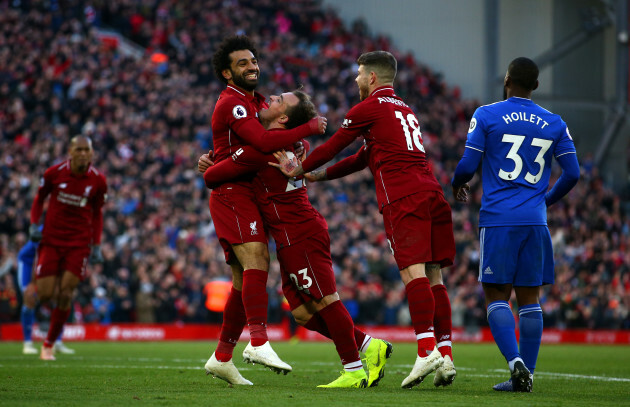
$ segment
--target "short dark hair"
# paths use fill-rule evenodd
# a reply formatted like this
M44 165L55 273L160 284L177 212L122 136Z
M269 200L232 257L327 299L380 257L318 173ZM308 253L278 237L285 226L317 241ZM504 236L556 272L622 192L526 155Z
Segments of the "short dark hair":
M226 37L221 43L212 58L212 62L215 74L219 80L226 84L229 82L224 78L222 73L224 69L229 69L231 66L230 54L235 51L243 50L247 50L251 51L255 58L258 58L258 53L252 41L246 35L236 35L234 36Z
M296 90L292 92L300 101L294 106L289 107L285 112L288 118L288 119L284 126L288 129L291 129L306 123L313 118L317 116L317 112L315 106L311 100L310 96L300 90Z
M392 54L386 51L374 51L360 55L356 62L360 65L364 65L368 69L377 73L381 82L389 82L393 83L397 73L397 60Z
M538 80L539 70L535 62L528 58L524 57L520 57L513 60L509 65L507 74L511 79L513 84L526 90L530 91L535 89L537 80Z

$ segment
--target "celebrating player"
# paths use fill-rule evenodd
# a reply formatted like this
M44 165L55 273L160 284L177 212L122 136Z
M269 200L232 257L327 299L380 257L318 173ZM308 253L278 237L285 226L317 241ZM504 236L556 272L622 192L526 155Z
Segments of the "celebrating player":
M199 170L203 172L206 185L211 188L223 182L228 178L258 171L253 183L261 214L276 243L283 281L283 290L297 323L332 339L335 344L344 368L343 374L333 382L318 387L361 387L376 386L383 375L387 358L391 355L392 347L388 342L371 337L355 327L349 314L339 299L330 254L330 244L326 221L311 205L302 179L288 179L279 171L267 165L275 156L260 153L250 147L243 147L232 156L232 160L226 160L212 167L208 155L200 157ZM316 115L315 107L308 96L299 90L272 97L269 108L260 111L260 119L265 128L278 130L292 128L305 122ZM369 376L365 373L357 350L365 351ZM294 158L294 151L276 155L286 161L286 153Z
M393 55L383 50L362 54L358 59L358 75L356 79L362 101L348 112L340 129L325 143L313 151L303 163L285 175L294 177L315 169L327 162L359 136L364 136L365 144L358 153L328 168L308 175L307 179L314 181L339 178L369 166L374 176L379 209L383 216L387 238L405 284L410 313L418 344L417 358L411 373L402 383L402 387L410 388L422 382L426 376L437 369L434 385L451 385L456 374L452 360L451 339L451 309L446 289L442 281L441 268L452 265L455 250L450 207L444 198L441 188L428 166L418 121L411 109L394 93L393 84L397 69L397 62ZM438 338L437 348L435 334Z
M532 60L522 57L511 61L504 80L504 101L480 107L476 110L471 121L464 155L456 168L452 183L454 196L461 202L467 202L468 183L483 159L482 176L483 194L479 218L480 256L479 280L482 284L486 299L488 320L493 336L511 371L511 380L493 386L498 391L532 392L533 375L540 346L543 327L542 310L539 303L540 286L554 283L554 264L551 239L547 224L546 208L562 198L579 180L579 168L575 148L567 126L560 116L543 109L531 100L531 94L538 86L538 67ZM515 321L509 303L513 287L519 307L520 350L515 336ZM564 172L548 193L552 157L556 158Z
M69 150L69 159L46 170L42 179L31 209L30 240L41 241L38 251L38 261L35 274L37 293L41 302L49 302L54 299L56 304L52 312L49 330L41 350L40 358L44 360L55 360L53 353L53 343L62 330L71 310L71 304L75 288L84 277L88 260L93 264L103 261L100 245L103 224L102 209L106 196L107 188L106 177L91 165L93 154L92 142L89 137L79 135L72 138ZM50 198L43 231L40 231L39 224L45 200L50 194Z
M225 253L226 262L230 265L233 276L233 288L226 305L219 342L215 352L216 362L211 359L206 365L208 373L212 372L213 364L231 362L233 350L247 322L252 339L243 352L244 359L249 362L262 364L278 372L288 373L292 367L280 359L269 344L266 329L268 299L266 289L269 261L266 236L261 216L256 206L250 179L245 178L226 183L214 189L210 197L209 206L217 235ZM213 57L214 74L228 86L220 95L212 117L212 125L215 160L219 162L228 158L246 144L264 152L271 152L313 134L324 133L327 119L321 117L312 118L308 123L273 137L262 126L257 118L258 110L267 107L264 97L255 91L260 73L257 52L251 41L246 36L232 36L225 39ZM238 384L252 384L240 377Z

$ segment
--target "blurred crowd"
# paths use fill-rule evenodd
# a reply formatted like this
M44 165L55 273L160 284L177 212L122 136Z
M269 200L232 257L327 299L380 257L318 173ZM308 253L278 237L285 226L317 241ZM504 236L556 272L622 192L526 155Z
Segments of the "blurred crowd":
M400 64L395 89L419 116L426 150L435 174L452 206L457 250L456 264L443 272L453 307L453 325L473 330L486 324L484 298L477 280L478 268L477 217L481 195L478 176L472 183L472 203L464 206L453 201L449 181L463 152L469 121L479 102L461 99L457 86L447 85L441 76L409 54L399 52L388 38L374 35L362 20L347 27L333 9L325 9L318 0L273 1L269 0L153 0L49 1L0 2L0 276L0 321L18 321L21 297L16 282L15 256L27 239L31 204L41 175L47 167L65 159L69 138L80 133L92 136L95 149L94 165L108 176L109 194L104 210L103 265L89 266L89 277L80 285L73 312L74 322L209 322L216 318L205 306L207 283L231 277L216 237L207 204L209 193L197 171L197 158L212 146L210 120L215 101L224 86L212 75L211 58L216 46L226 34L248 34L258 45L261 74L259 91L267 96L302 86L328 121L328 134L310 139L316 147L339 127L347 110L359 100L355 82L357 56L364 52L383 48L395 54ZM548 210L556 258L556 284L545 288L542 299L545 325L555 327L630 329L630 226L628 202L604 185L598 173L577 144L583 178L569 196ZM339 180L309 186L310 199L329 224L339 294L358 324L409 324L404 287L386 241L368 169ZM272 261L268 283L271 323L284 318L275 250L271 241ZM141 53L123 52L118 38L103 40L102 29L114 30L136 44ZM362 142L358 141L341 155L353 154Z

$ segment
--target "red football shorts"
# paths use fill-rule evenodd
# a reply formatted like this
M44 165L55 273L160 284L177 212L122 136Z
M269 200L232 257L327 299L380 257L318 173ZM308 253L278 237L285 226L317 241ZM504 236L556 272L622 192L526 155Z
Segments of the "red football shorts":
M455 249L451 212L451 208L441 192L423 192L411 195L396 201L386 206L383 210L383 216L387 238L391 249L400 270L414 264L425 263L438 263L442 268L453 264Z
M253 242L260 242L266 245L268 242L261 215L256 205L253 191L250 193L237 192L229 193L212 193L209 202L209 206L216 233L220 243L224 251L226 262L229 263L236 259L231 247L232 245Z
M337 291L330 250L330 238L327 230L323 230L306 239L278 250L277 255L281 271L283 292L292 310L303 304L315 299L320 299Z
M86 268L90 251L89 246L67 247L46 245L42 243L38 248L38 261L36 271L36 279L51 276L61 276L64 271L69 271L81 280L85 278Z

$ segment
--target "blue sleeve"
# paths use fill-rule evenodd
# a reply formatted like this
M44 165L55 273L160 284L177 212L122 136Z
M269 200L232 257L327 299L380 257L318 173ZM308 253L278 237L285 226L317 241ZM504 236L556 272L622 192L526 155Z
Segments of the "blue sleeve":
M33 263L37 250L39 243L32 242L31 240L28 240L26 244L22 247L18 254L18 261L22 262L26 262Z
M563 171L561 176L554 185L551 190L546 193L545 197L546 205L549 206L555 203L568 193L577 183L580 175L579 165L576 154L571 153L567 153L556 158Z
M470 148L466 148L464 153L455 170L453 178L451 182L453 187L458 187L466 183L472 179L477 169L482 158L483 153L481 151Z

